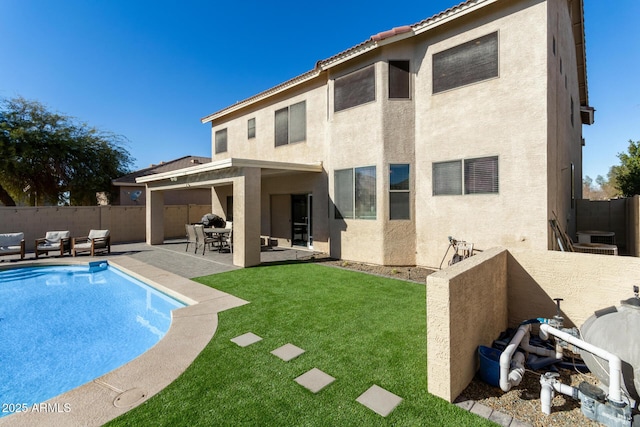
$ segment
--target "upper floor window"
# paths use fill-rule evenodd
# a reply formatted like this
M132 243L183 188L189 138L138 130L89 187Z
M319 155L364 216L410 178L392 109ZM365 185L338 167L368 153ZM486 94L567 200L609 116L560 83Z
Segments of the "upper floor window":
M499 187L498 158L497 156L460 160L433 163L433 195L457 195L466 194L475 194L498 193Z
M275 111L275 146L285 145L306 140L306 102L303 101L279 110Z
M406 99L410 98L410 64L408 60L389 60L389 74L388 78L389 88L389 99Z
M351 169L337 170L334 173L334 192L335 214L335 218L376 219L376 166L369 166Z
M334 83L334 111L337 112L343 110L375 100L375 69L373 64L336 79Z
M433 55L433 94L474 83L498 76L498 32L487 35L451 48Z
M409 170L410 164L391 164L389 168L389 220L395 220L410 219L410 203Z
M248 120L247 125L247 131L248 131L247 135L248 139L255 138L256 134L256 118L252 118Z
M227 130L226 128L215 132L215 152L216 154L226 152L227 150Z

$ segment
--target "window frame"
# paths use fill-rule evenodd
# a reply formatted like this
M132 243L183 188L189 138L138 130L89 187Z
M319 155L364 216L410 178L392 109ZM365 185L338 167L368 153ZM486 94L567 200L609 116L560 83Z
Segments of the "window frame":
M274 143L275 147L283 146L306 141L306 131L307 127L306 112L306 100L304 100L280 109L276 110L274 114ZM298 124L299 129L295 128Z
M432 95L445 92L496 78L500 76L500 39L498 30L484 35L433 54L432 59ZM495 51L490 52L493 56L488 60L480 61L482 48L491 48L495 43ZM495 52L495 61L493 57Z
M408 163L394 163L389 165L389 220L411 220L411 165ZM394 185L394 180L392 177L394 171L394 167L406 167L406 174L401 174L407 177L399 183L403 183L406 181L406 188L402 185L403 188L399 188L397 184ZM394 206L398 206L400 203L401 209L393 209ZM403 173L399 169L398 172ZM396 199L395 203L393 199Z
M334 219L352 219L377 220L377 168L374 164L369 166L339 169L334 170ZM341 182L349 186L347 191L339 186ZM338 178L339 173L345 177L350 176L350 180ZM366 176L374 178L367 181Z
M411 60L388 60L388 98L392 100L411 99ZM398 81L402 78L403 81L402 96L398 95ZM401 63L406 65L406 70L403 68L395 65ZM404 79L406 75L406 95L405 95Z
M247 139L254 139L256 136L256 118L254 117L247 120Z
M376 71L375 63L372 63L349 73L335 78L333 82L333 112L336 113L370 103L376 101Z
M500 194L500 189L499 156L495 155L435 162L432 163L432 196L463 195L479 195ZM487 179L480 175L483 171L481 170L473 176L469 171L468 165L483 161L492 161L493 170L490 171L494 173ZM449 177L445 177L446 173L438 174L435 170L444 165L456 166L460 169L457 174L455 172ZM445 178L460 180L453 185L445 185L439 180ZM475 182L480 181L479 184L473 186L469 183L473 180ZM447 192L448 187L453 190ZM485 190L481 187L485 185Z
M224 153L228 151L228 132L226 128L216 131L214 136L215 142L215 154L219 154Z

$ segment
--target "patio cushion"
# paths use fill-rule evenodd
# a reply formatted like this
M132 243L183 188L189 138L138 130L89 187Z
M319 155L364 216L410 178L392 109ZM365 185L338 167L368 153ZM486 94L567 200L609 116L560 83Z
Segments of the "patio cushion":
M88 238L91 239L100 238L104 238L109 236L109 230L95 230L91 229L89 233Z
M44 242L38 245L38 249L60 249L60 243L61 239L66 239L70 238L70 231L50 231L46 233Z
M0 248L4 248L17 247L18 251L20 249L22 240L24 239L24 235L23 231L18 233L0 233Z
M64 238L69 238L70 236L70 231L48 231L47 233L46 231L45 239L46 243L53 244L59 244L60 240Z
M0 233L0 254L4 255L11 254L21 254L22 259L24 256L24 235L23 231L18 233Z

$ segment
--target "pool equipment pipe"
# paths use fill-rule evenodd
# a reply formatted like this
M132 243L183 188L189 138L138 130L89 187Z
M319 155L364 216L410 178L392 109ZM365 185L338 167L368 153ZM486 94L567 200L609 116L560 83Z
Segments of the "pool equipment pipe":
M523 352L515 352L519 347L528 352L543 356L553 357L557 357L557 352L549 349L533 346L529 343L531 324L539 322L536 318L521 324L508 345L502 353L500 357L500 388L507 393L513 386L519 385L524 374L524 362L525 358Z
M617 356L605 350L588 343L565 332L559 330L543 322L540 326L540 338L544 340L548 339L550 334L577 347L604 359L609 362L609 378L610 380L608 400L615 405L623 405L627 404L622 399L621 383L622 367L621 359ZM543 401L543 408L546 406ZM549 408L550 406L550 398L549 400ZM573 393L568 395L572 396Z

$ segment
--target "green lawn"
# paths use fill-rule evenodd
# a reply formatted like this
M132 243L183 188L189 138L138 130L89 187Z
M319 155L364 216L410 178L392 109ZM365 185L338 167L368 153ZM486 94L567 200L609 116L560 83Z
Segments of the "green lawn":
M395 425L403 426L488 425L492 424L427 393L426 374L426 304L425 285L385 278L314 264L286 264L245 269L200 278L195 280L249 301L247 305L220 313L218 329L212 340L191 366L171 385L148 401L108 424L112 426L122 425L213 426L231 425L270 426L356 426ZM356 398L374 383L402 397L404 401L385 419L357 402ZM336 378L332 384L315 395L296 383L293 379L315 367ZM307 351L287 363L269 353L289 342ZM247 332L252 332L262 337L261 341L243 349L229 340Z

